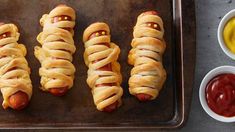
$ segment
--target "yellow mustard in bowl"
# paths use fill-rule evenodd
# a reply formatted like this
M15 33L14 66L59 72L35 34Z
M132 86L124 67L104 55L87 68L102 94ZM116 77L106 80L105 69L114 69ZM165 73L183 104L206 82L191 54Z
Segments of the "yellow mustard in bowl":
M231 52L235 54L235 17L233 18L231 18L227 23L224 28L223 33L223 35L224 41L226 45Z

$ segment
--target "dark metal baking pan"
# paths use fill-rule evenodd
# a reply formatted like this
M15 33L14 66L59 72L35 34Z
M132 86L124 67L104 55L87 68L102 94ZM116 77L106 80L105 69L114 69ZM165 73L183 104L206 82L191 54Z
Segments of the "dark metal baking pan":
M33 84L33 94L32 99L28 107L22 111L4 110L0 108L0 128L41 128L56 129L66 128L95 129L100 128L104 129L139 128L175 128L181 126L187 118L191 99L195 60L195 21L194 0L111 0L65 0L61 1L57 0L0 0L0 20L4 22L10 22L14 23L19 27L21 35L19 42L25 44L28 52L27 57L32 72L31 77ZM43 92L39 89L40 83L40 78L38 72L40 65L33 54L34 46L37 45L36 37L42 29L39 24L39 20L44 13L47 13L57 5L63 3L75 8L77 17L74 37L77 50L74 56L74 63L77 71L75 75L74 86L64 97L56 97ZM142 12L148 10L157 10L163 19L165 30L165 39L167 43L167 48L164 57L164 66L167 72L167 79L164 87L159 96L156 100L145 103L141 103L128 93L128 79L130 75L131 66L127 65L127 58L128 52L131 48L130 44L132 37L133 28L136 22L137 16ZM121 50L119 61L121 63L123 79L122 86L124 90L123 101L123 105L116 111L112 113L105 113L97 111L94 104L90 90L86 83L87 73L87 68L84 63L83 57L84 47L82 41L82 34L85 28L90 24L97 21L102 21L108 23L111 29L112 41L116 43L120 46Z

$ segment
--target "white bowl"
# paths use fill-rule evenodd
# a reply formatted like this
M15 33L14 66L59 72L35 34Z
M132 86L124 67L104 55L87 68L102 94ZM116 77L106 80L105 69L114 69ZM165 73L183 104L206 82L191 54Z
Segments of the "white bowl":
M199 96L200 102L203 108L206 112L209 115L213 118L219 121L224 122L235 122L235 116L233 117L225 117L217 114L210 109L207 103L206 98L205 92L207 84L208 84L208 82L216 76L224 73L231 73L235 74L235 67L231 66L222 66L218 67L214 69L207 73L205 77L203 79L200 86L199 92Z
M218 27L217 35L220 46L225 54L234 60L235 60L235 54L231 52L225 44L223 36L223 32L224 28L227 23L231 18L235 17L235 9L232 10L225 15L220 22L219 26Z

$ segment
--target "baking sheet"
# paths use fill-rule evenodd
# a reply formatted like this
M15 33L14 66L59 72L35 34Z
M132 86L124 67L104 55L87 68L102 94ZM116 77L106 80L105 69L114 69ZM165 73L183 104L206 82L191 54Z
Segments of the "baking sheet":
M181 30L182 27L180 21L182 17L180 12L181 0L88 0L0 0L0 20L4 22L11 22L16 24L19 28L21 34L19 42L25 44L28 52L26 57L32 72L31 77L33 84L33 94L32 99L28 107L22 111L4 110L0 108L0 127L5 128L74 128L82 128L86 129L99 128L132 128L136 127L145 128L167 128L178 127L184 122L190 101L192 86L191 88L195 61L194 62L195 54L195 39L193 35L195 28L190 31L192 34L185 40L181 38L183 34ZM75 54L73 63L76 69L74 84L73 88L63 97L56 97L44 92L39 89L40 83L40 78L38 72L40 64L33 54L34 46L39 45L35 38L42 29L39 24L39 20L44 13L49 13L57 4L66 4L75 9L77 18L76 23L74 40L77 50ZM128 80L132 66L128 65L127 60L128 53L131 48L130 43L132 39L133 28L136 22L137 16L142 12L148 10L157 10L160 14L164 22L165 32L165 39L167 44L167 48L163 58L165 68L167 72L167 79L165 85L157 99L153 101L145 103L141 103L128 93ZM84 63L83 57L84 47L82 41L82 35L85 28L92 23L99 21L105 22L110 25L111 33L111 40L120 46L121 52L119 59L123 80L122 86L124 90L123 101L123 105L116 111L112 113L107 113L99 112L95 107L90 89L86 83L87 73L87 68ZM187 46L183 47L183 41L190 41ZM186 55L189 55L191 59L187 56L183 59L185 48L187 48ZM187 65L182 61L187 60ZM186 14L187 17L193 14ZM192 17L192 27L194 22ZM189 48L194 48L189 52ZM184 66L186 69L184 73ZM186 79L186 85L184 78Z

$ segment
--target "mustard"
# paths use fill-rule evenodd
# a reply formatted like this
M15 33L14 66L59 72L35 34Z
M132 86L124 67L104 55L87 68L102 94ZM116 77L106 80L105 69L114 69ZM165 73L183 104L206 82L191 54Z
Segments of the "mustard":
M227 47L231 52L235 54L235 16L234 18L230 19L225 26L223 31L223 35L224 41Z

